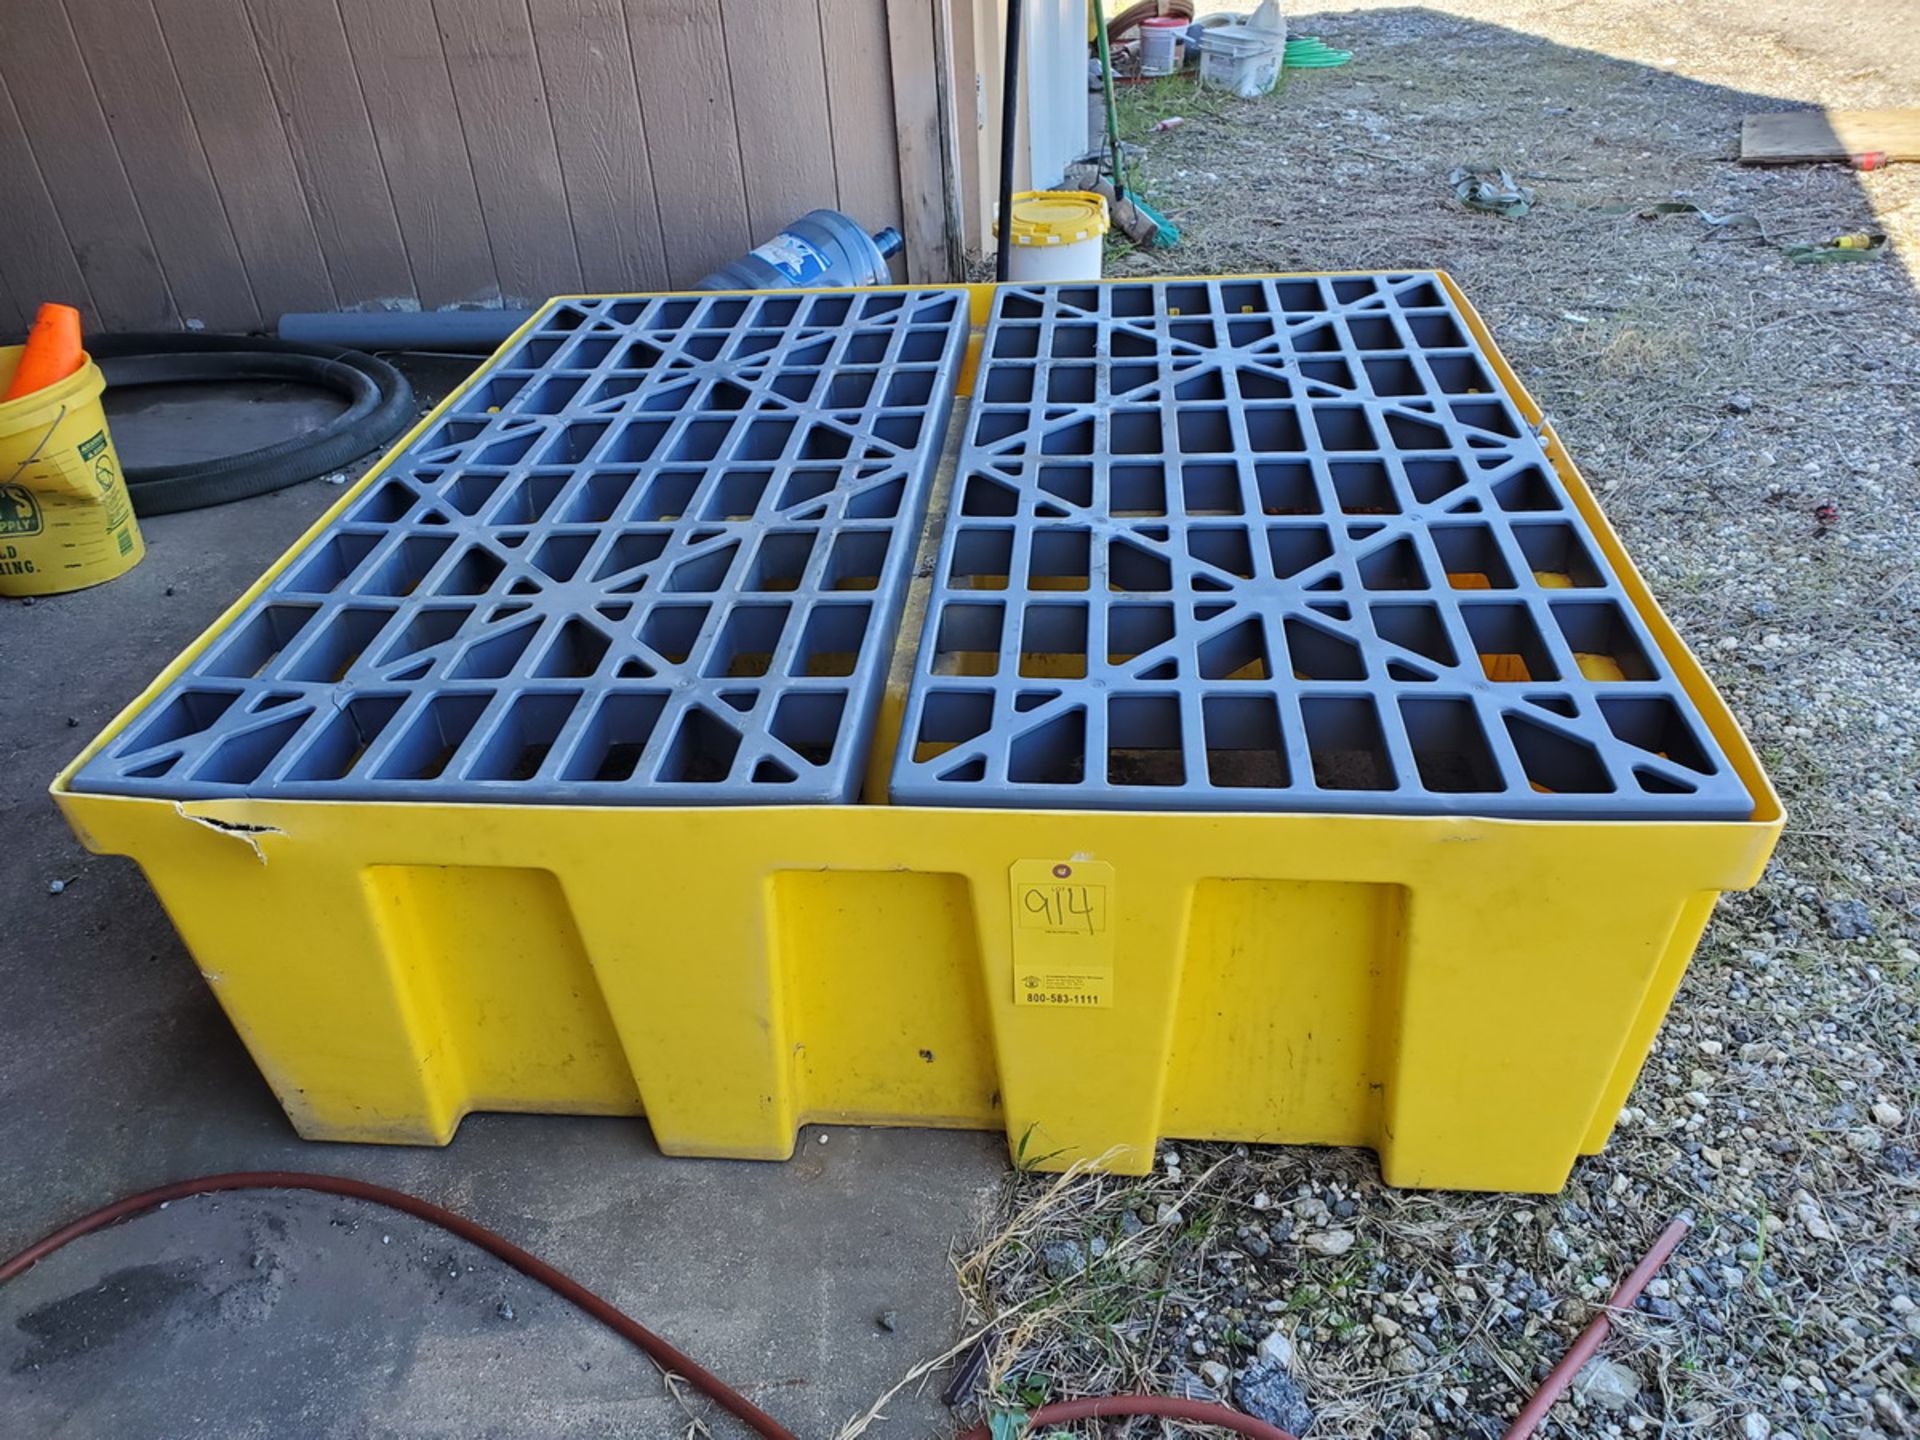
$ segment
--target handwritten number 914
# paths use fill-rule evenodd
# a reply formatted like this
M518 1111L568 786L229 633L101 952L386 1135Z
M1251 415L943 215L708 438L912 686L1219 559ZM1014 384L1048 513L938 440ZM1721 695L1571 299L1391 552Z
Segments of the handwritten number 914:
M1028 914L1042 919L1048 929L1094 934L1098 926L1093 896L1088 887L1081 885L1029 886L1022 896L1022 904Z

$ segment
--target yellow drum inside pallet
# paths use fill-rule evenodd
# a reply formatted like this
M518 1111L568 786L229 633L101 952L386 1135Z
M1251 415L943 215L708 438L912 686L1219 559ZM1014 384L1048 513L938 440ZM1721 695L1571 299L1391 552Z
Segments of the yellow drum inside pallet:
M1159 1137L1370 1146L1395 1185L1538 1191L1559 1189L1577 1156L1601 1149L1639 1071L1719 892L1754 884L1783 824L1779 803L1724 703L1658 610L1549 428L1548 452L1674 669L1758 802L1745 822L1529 821L1351 815L1080 812L856 806L648 808L269 801L170 801L73 793L67 779L247 605L243 599L55 782L54 796L89 847L138 859L206 977L303 1136L444 1144L471 1110L645 1114L660 1147L673 1154L783 1159L807 1121L999 1128L1025 1163L1146 1171ZM907 667L898 664L874 759L885 770ZM1529 421L1542 419L1455 294ZM917 642L911 604L901 654Z

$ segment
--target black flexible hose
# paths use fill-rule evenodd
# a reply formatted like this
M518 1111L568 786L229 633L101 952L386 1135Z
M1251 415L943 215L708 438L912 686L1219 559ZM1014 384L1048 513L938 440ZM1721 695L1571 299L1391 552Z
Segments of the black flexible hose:
M337 470L389 441L415 418L413 388L390 363L362 352L254 337L183 334L131 334L99 337L88 346L110 388L120 386L269 380L302 384L342 396L349 408L325 425L274 444L238 454L183 465L126 467L125 477L136 513L147 517L229 503L267 493Z

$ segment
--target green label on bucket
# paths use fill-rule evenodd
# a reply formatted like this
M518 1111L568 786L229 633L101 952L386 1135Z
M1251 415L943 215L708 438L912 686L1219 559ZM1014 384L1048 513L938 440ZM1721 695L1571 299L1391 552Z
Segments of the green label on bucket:
M42 519L39 505L32 492L19 485L5 484L0 486L0 536L29 536L39 534L42 529Z
M85 460L93 460L107 449L108 441L106 432L102 430L80 444L78 448L81 458Z

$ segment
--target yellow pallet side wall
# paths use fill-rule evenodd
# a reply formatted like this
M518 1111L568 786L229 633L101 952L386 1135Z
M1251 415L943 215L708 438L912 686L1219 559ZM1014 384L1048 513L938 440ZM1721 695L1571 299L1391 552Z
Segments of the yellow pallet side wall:
M302 1133L313 1138L444 1143L471 1109L645 1114L668 1152L783 1159L808 1120L1005 1127L1016 1152L1144 1170L1158 1136L1370 1145L1399 1185L1556 1190L1578 1152L1602 1145L1717 892L1753 881L1770 842L1757 825L1565 827L1473 820L858 810L666 811L280 804L246 806L258 830L238 833L149 802L72 795L66 803L94 847L138 855L206 976ZM1113 865L1114 1005L1085 1012L1016 1004L1009 861L1090 854Z

